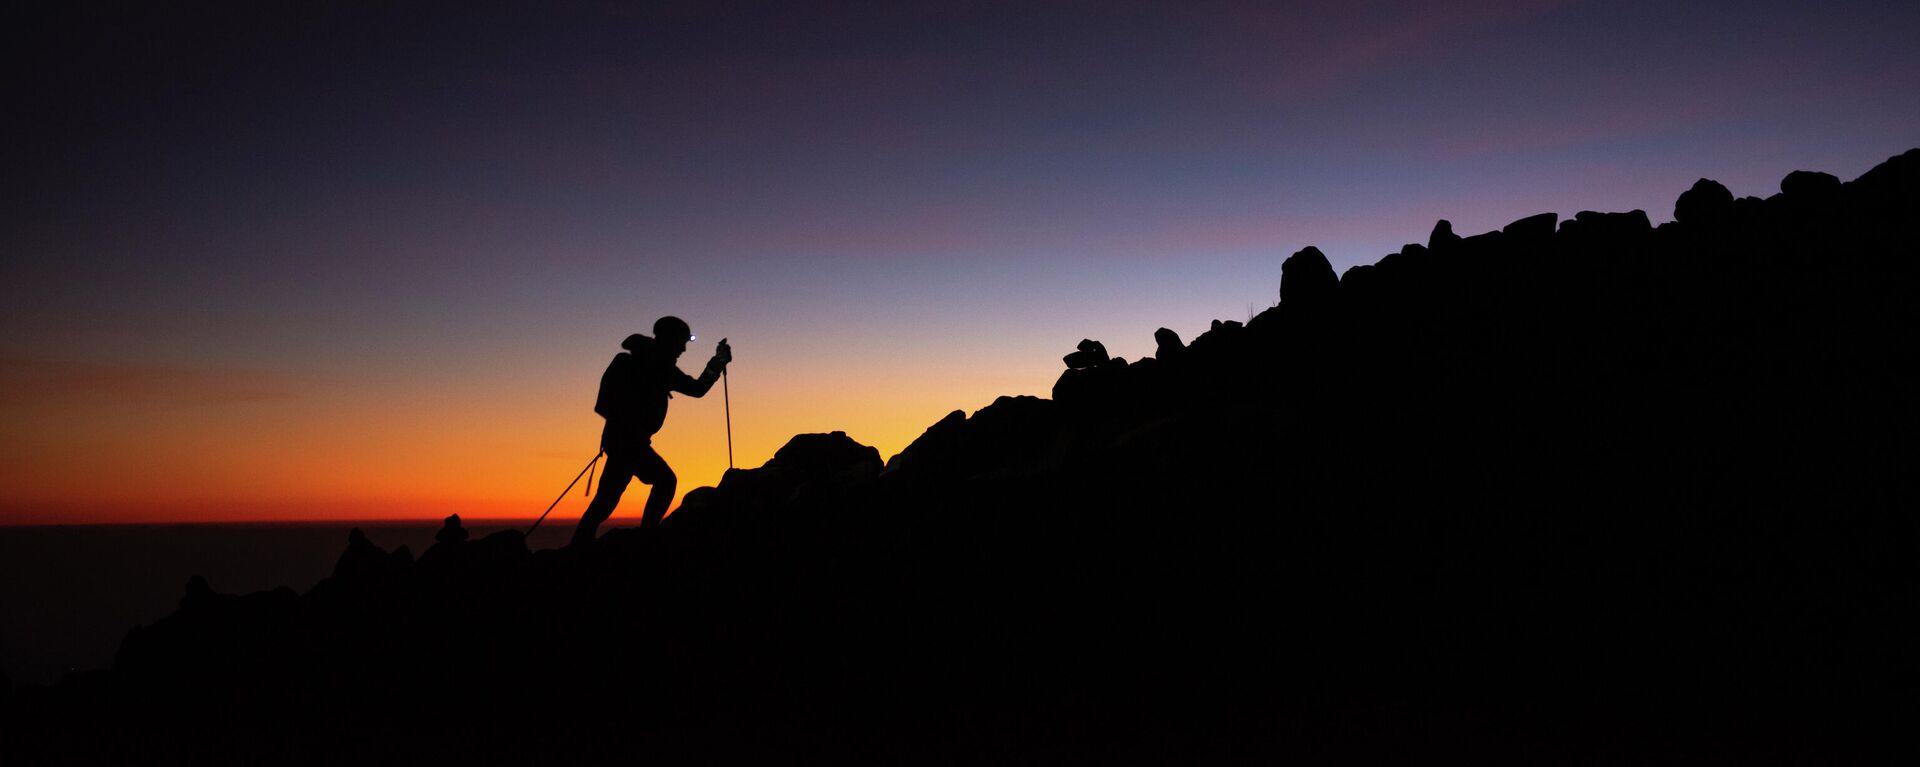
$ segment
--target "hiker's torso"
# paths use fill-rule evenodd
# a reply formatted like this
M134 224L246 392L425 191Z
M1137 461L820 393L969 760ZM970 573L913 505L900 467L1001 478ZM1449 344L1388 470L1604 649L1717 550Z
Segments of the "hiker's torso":
M601 406L596 408L606 418L601 447L610 451L646 445L663 424L671 394L678 380L689 377L679 370L672 359L658 353L649 346L635 352L619 354L613 359L602 379Z

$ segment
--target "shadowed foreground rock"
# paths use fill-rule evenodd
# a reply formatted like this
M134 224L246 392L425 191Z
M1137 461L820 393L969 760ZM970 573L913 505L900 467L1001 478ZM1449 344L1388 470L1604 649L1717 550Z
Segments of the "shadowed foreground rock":
M306 594L220 595L196 581L176 614L129 634L113 671L7 697L12 750L82 762L317 763L736 762L1021 763L1098 762L1855 763L1907 750L1920 682L1913 395L1920 149L1848 183L1797 171L1768 199L1740 198L1706 179L1679 197L1674 222L1652 227L1645 212L1545 214L1462 239L1442 220L1428 240L1338 277L1314 247L1285 260L1280 304L1244 325L1222 321L1189 343L1163 329L1156 357L1127 364L1090 339L1069 354L1053 400L1014 396L944 418L890 462L841 433L797 436L768 463L693 492L655 535L615 529L588 550L530 551L512 531L470 542L455 518L418 561L355 532L332 577Z

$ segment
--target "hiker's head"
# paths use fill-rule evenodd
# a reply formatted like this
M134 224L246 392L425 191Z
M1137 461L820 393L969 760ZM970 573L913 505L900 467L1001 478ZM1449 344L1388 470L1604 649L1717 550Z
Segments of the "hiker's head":
M669 354L676 357L685 351L687 343L695 337L686 322L674 316L664 316L655 322L653 329L655 338Z

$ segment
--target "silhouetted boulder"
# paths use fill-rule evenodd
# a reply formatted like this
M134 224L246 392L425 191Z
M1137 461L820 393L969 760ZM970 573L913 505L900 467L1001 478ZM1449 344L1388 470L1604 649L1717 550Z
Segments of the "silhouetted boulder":
M1683 224L1705 223L1723 218L1732 211L1733 196L1727 188L1715 181L1701 178L1688 190L1680 195L1674 208L1674 220Z
M1079 370L1103 365L1110 361L1108 353L1103 344L1098 341L1084 338L1077 346L1077 350L1064 356L1063 361L1069 369Z
M406 554L403 559L391 554L372 543L362 529L355 527L350 530L347 548L337 560L333 573L335 579L354 580L384 577L411 563L411 553Z
M915 481L962 480L989 474L1033 470L1046 465L1046 456L1057 447L1061 427L1057 401L1028 396L1001 397L969 418L964 411L954 410L887 462L887 476Z
M1417 243L1409 243L1404 245L1399 252L1384 257L1377 265L1391 269L1410 268L1419 263L1429 255L1429 248Z
M1561 237L1570 239L1574 243L1573 247L1629 247L1633 238L1645 236L1652 231L1652 226L1644 210L1635 210L1624 213L1610 213L1590 211L1581 211L1572 218L1562 221L1559 230Z
M1283 261L1280 294L1282 305L1319 304L1330 301L1338 288L1339 279L1325 255L1315 247L1309 246L1298 251Z
M702 486L689 491L682 499L681 505L664 521L677 527L693 517L713 508L721 502L722 494L718 486ZM720 486L727 485L728 475L741 471L734 468L723 474Z
M1572 218L1562 223L1561 230L1568 231L1577 228L1585 234L1598 234L1606 236L1615 236L1640 233L1651 231L1652 225L1645 211L1637 209L1626 213L1610 212L1580 211Z
M1824 201L1837 195L1841 189L1841 183L1837 177L1823 172L1793 171L1783 178L1780 185L1781 193L1791 198L1799 198L1811 201Z
M1462 238L1453 232L1450 220L1440 219L1436 223L1431 232L1427 246L1428 250L1437 251L1445 250L1459 243Z
M1910 206L1920 197L1920 147L1907 151L1876 166L1844 186L1854 193L1850 199L1869 210L1880 212L1911 212Z
M1185 350L1185 344L1176 332L1166 327L1161 327L1155 331L1154 336L1156 343L1155 357L1164 361L1177 356Z
M1367 264L1360 264L1351 267L1339 277L1344 295L1364 295L1373 288L1374 273L1377 265Z
M1055 383L1052 391L1054 399L1080 407L1101 407L1119 392L1117 388L1126 365L1126 360L1111 358L1101 342L1083 338L1075 352L1064 355L1063 360L1068 368Z
M1243 323L1233 320L1222 320L1214 319L1211 323L1208 331L1204 332L1191 343L1190 348L1216 347L1238 336L1244 328Z
M878 475L884 465L876 448L858 443L841 430L829 433L803 434L792 437L766 465L790 472L806 480L830 479L842 482L848 482L869 479Z
M479 544L469 545L470 532L463 527L459 515L455 514L445 518L441 529L435 533L436 543L421 555L419 564L423 570L460 573L474 566L478 560L503 561L511 557L511 552L502 549L501 542L492 540L506 532L524 538L520 531L503 531L495 533ZM526 553L523 539L518 545L521 553ZM512 544L507 544L506 549L512 549ZM481 544L487 547L481 551Z
M1552 237L1558 222L1558 214L1551 212L1521 218L1509 224L1501 230L1512 241L1530 247L1536 247L1545 243Z
M419 564L425 571L465 570L469 565L471 555L466 546L470 533L462 525L458 513L444 518L442 528L436 531L434 544L421 554Z
M471 534L462 526L459 514L453 514L444 519L442 528L436 532L435 538L436 542L446 544L456 544L466 542Z
M192 575L185 586L185 592L180 602L180 608L184 611L198 611L208 609L218 601L222 595L215 593L206 578L200 575Z
M671 529L695 530L700 535L762 535L774 532L776 527L798 520L781 510L796 503L817 504L872 485L884 467L876 448L858 443L843 432L796 435L759 468L728 470L717 487L692 490L666 522ZM639 542L633 530L609 531L608 538Z
M891 473L922 463L938 465L952 461L948 456L964 438L963 431L968 420L967 413L963 410L955 409L930 426L917 438L899 453L887 460L884 471Z

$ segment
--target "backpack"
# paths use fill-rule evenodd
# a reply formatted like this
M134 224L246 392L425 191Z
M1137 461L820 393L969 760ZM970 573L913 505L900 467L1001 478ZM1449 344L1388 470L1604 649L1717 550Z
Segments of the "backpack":
M632 413L637 386L635 360L631 354L623 352L615 356L602 376L594 409L596 413L607 419L612 420Z

